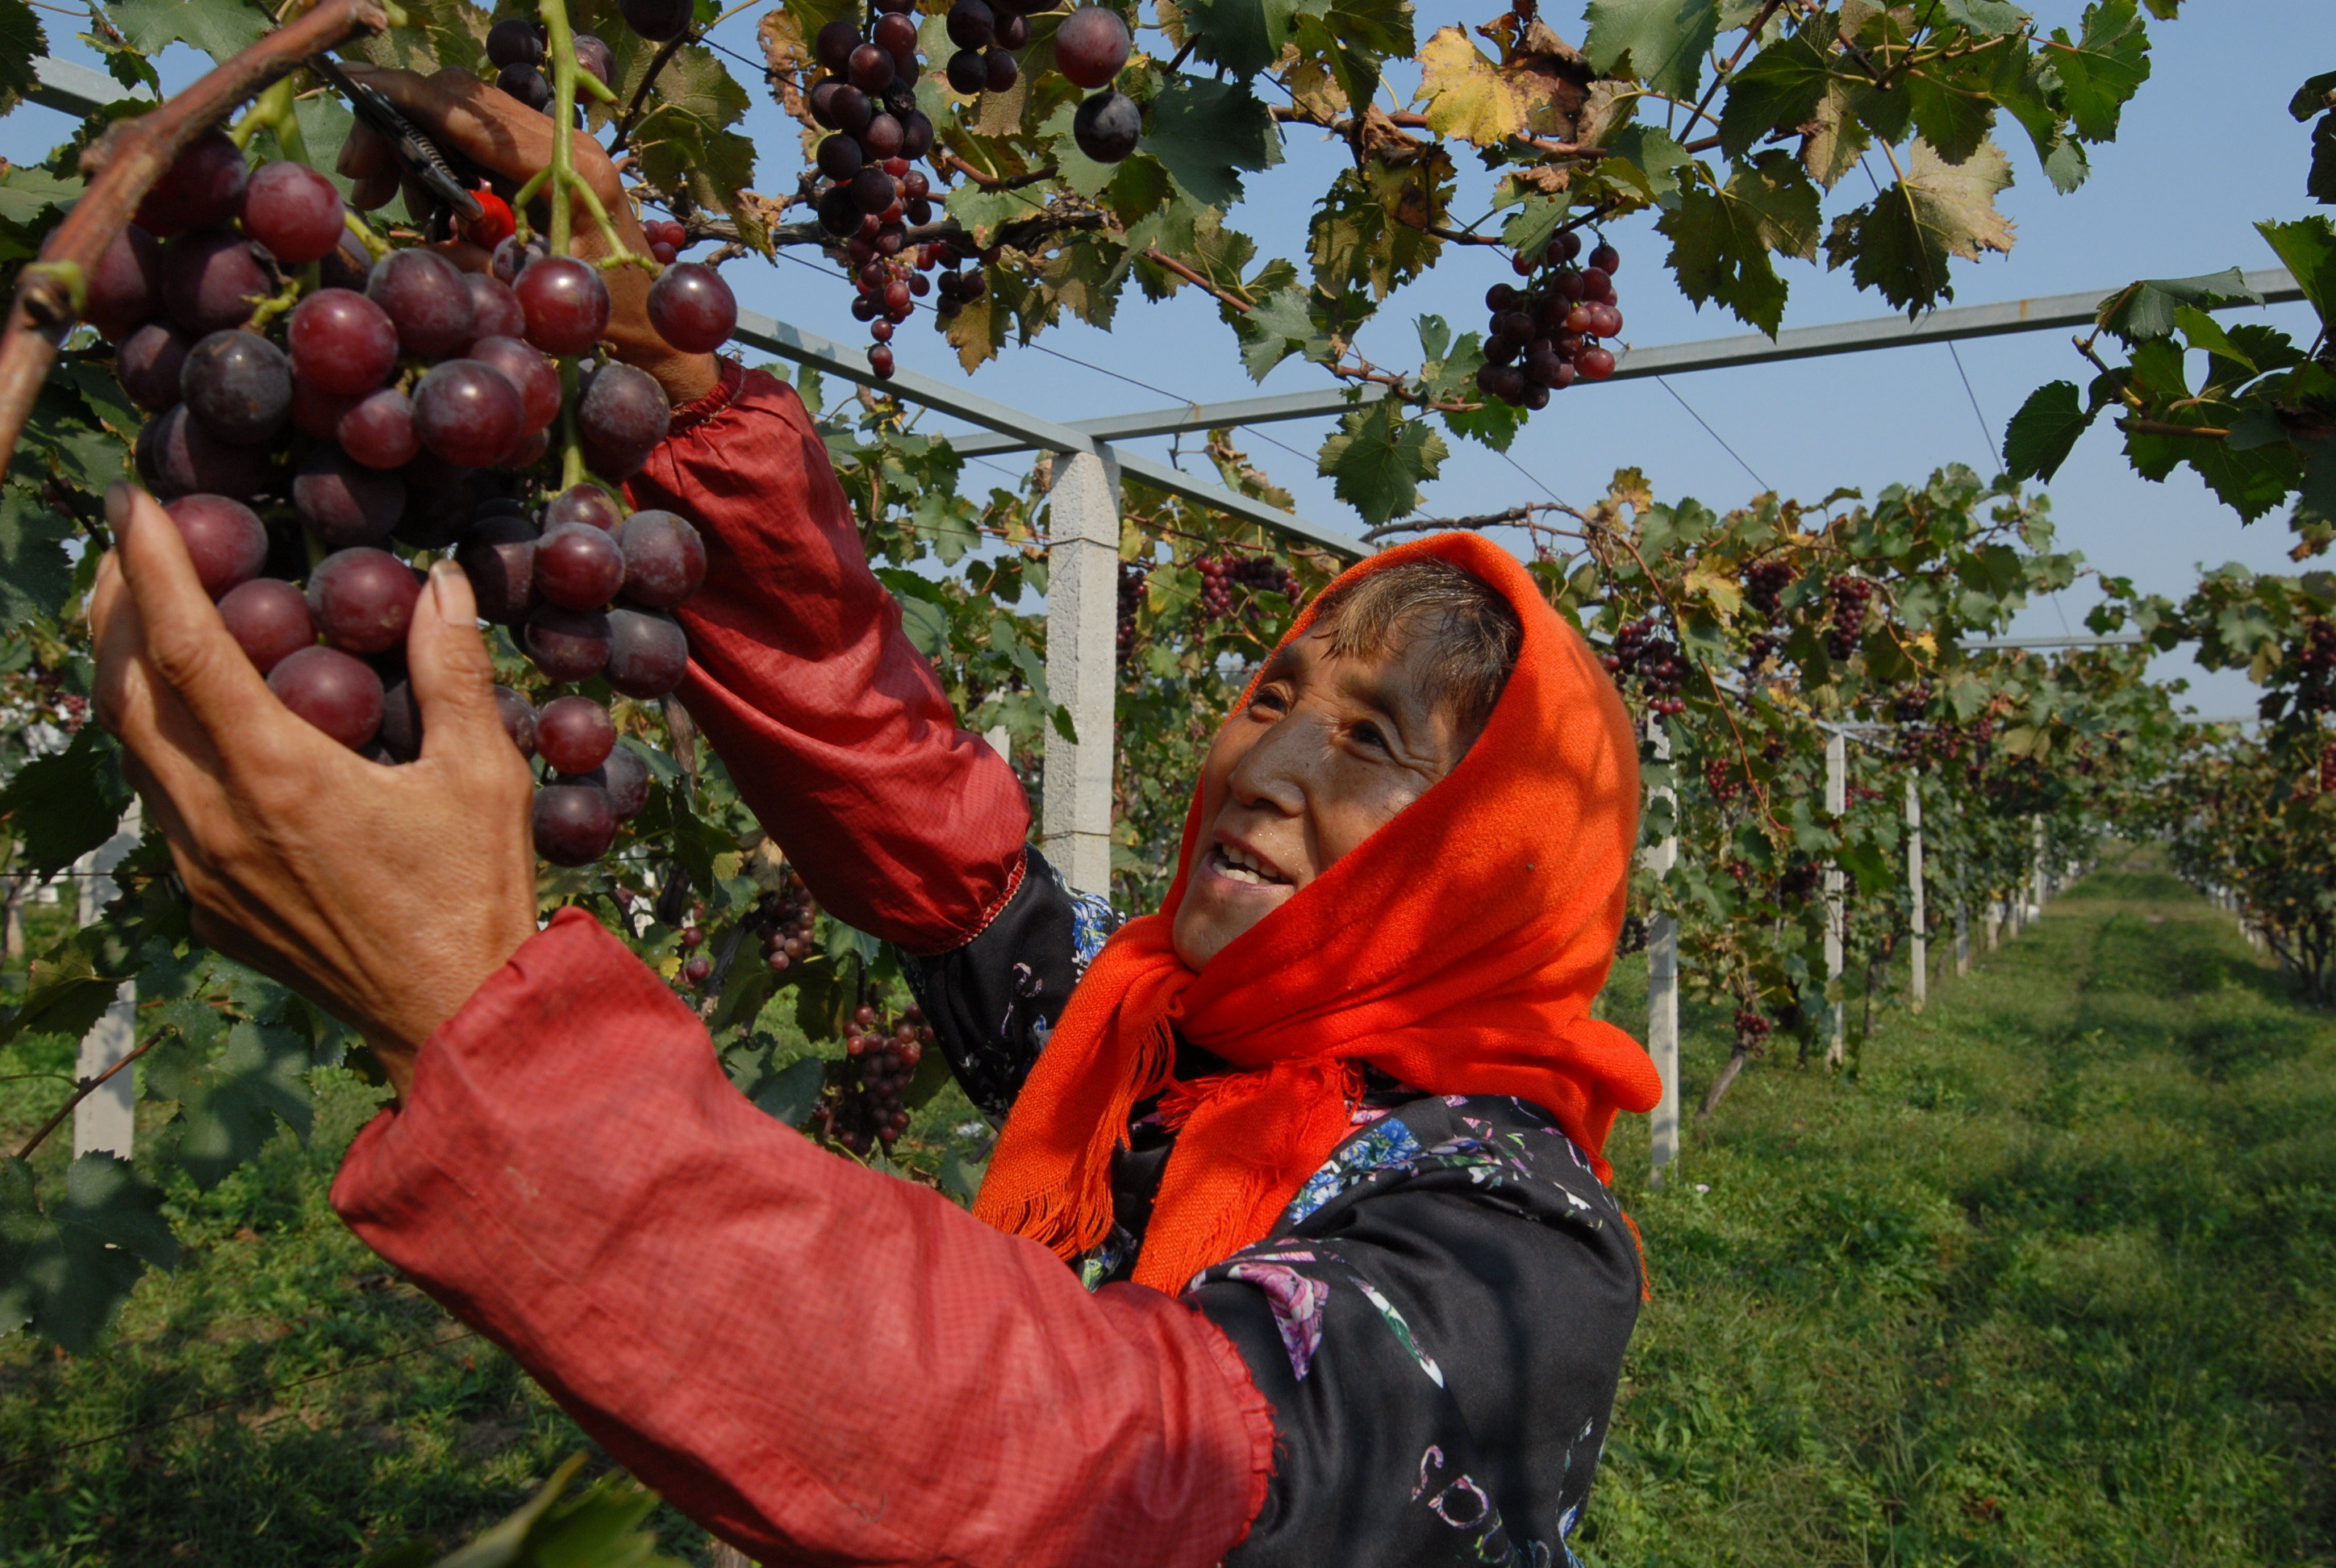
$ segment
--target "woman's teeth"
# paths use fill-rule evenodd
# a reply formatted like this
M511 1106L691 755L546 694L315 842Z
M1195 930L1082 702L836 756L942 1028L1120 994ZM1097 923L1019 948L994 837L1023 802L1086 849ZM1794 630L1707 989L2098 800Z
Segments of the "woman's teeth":
M1248 885L1286 885L1285 880L1265 871L1250 857L1230 846L1219 845L1214 850L1215 870L1229 880Z

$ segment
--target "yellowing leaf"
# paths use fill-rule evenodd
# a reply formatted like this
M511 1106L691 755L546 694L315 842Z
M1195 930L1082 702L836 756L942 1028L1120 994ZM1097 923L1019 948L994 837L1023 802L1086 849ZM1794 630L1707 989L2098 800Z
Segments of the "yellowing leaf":
M1479 52L1462 29L1453 26L1438 30L1420 51L1422 79L1417 96L1428 105L1425 114L1430 128L1441 134L1455 135L1479 147L1493 144L1523 132L1532 107L1514 84Z
M1683 587L1688 596L1703 598L1723 617L1732 618L1742 608L1743 597L1741 587L1731 575L1699 563L1690 570L1684 579Z

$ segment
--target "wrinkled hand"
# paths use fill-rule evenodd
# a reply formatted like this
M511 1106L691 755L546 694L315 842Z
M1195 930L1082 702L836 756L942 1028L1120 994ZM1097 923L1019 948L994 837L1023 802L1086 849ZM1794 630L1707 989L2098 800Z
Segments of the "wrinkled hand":
M375 765L327 737L281 706L229 635L198 579L178 529L149 494L118 482L106 500L118 546L101 561L92 602L100 719L125 743L127 773L164 833L194 905L194 932L215 949L296 989L363 1032L404 1096L418 1047L537 930L529 769L502 728L468 579L450 562L439 562L416 603L408 640L409 677L425 725L420 759L400 767Z
M516 189L550 162L553 148L552 120L466 72L448 67L426 78L409 72L343 62L349 76L380 91L446 152L457 154ZM612 300L608 336L621 358L657 377L676 406L699 397L715 385L719 372L714 355L682 354L666 344L648 323L647 300L652 275L638 267L621 267L602 272ZM398 192L402 174L391 141L360 123L354 127L338 160L339 172L355 181L354 205L365 211L379 208ZM580 131L570 136L572 166L600 201L628 250L647 257L649 246L606 151ZM597 260L610 253L597 224L579 202L570 216L574 251ZM485 270L488 258L475 246L462 241L442 248L468 270Z

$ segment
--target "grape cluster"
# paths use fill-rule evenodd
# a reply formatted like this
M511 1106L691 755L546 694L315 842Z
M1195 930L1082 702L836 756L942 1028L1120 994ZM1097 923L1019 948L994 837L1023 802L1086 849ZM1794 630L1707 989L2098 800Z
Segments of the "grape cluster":
M2317 618L2311 623L2296 657L2299 677L2293 705L2298 713L2316 713L2336 707L2336 621Z
M1717 757L1707 759L1704 765L1704 777L1707 789L1716 803L1724 805L1731 803L1741 791L1744 782L1736 770L1726 762Z
M1738 1007L1733 1014L1732 1022L1737 1042L1747 1049L1757 1049L1772 1030L1771 1021L1756 1008L1747 1005Z
M1676 644L1661 635L1660 617L1650 614L1621 627L1609 651L1600 657L1602 666L1620 681L1636 678L1650 714L1669 717L1684 712L1685 703L1679 694L1687 668Z
M1747 679L1758 676L1783 645L1785 638L1772 633L1757 633L1748 640L1741 671Z
M1826 638L1827 654L1835 660L1846 660L1855 654L1863 635L1875 586L1872 580L1850 573L1835 577L1830 583L1830 626Z
M911 1005L895 1023L883 1023L874 1008L864 1003L855 1009L847 1038L842 1081L813 1111L813 1126L854 1154L865 1154L879 1144L889 1150L911 1120L903 1097L927 1049L936 1038L919 1008Z
M1120 564L1118 589L1116 633L1117 657L1123 662L1128 658L1134 648L1137 627L1137 613L1144 600L1151 568L1124 560Z
M1789 901L1805 899L1817 891L1823 870L1816 862L1803 856L1795 856L1778 879L1777 891L1781 900Z
M1891 711L1893 721L1903 726L1917 725L1927 716L1934 694L1930 683L1923 681L1900 689L1893 696Z
M492 25L485 43L488 60L497 69L496 86L508 95L541 112L550 113L554 102L554 88L546 66L548 32L541 24L521 17L507 17ZM615 63L613 52L606 42L593 34L580 34L571 37L576 64L599 79L603 85L613 85ZM682 13L685 23L687 15L686 5Z
M789 869L783 891L765 893L749 918L748 926L760 941L768 969L783 972L811 953L817 906L800 875Z
M2325 743L2319 761L2318 784L2322 794L2336 794L2336 739Z
M1788 560L1768 560L1749 563L1742 571L1742 584L1746 603L1771 625L1776 624L1782 594L1798 579L1798 571Z
M1295 570L1270 556L1241 556L1229 553L1198 558L1193 564L1202 579L1202 589L1194 611L1202 622L1213 621L1231 613L1234 589L1238 585L1252 592L1276 592L1295 603L1300 595L1299 581ZM1253 619L1260 607L1252 600L1249 608Z
M688 663L687 639L671 613L703 580L705 547L688 522L661 511L628 515L612 485L638 471L668 429L667 398L646 372L596 357L611 307L598 268L508 235L497 245L493 275L464 274L433 249L396 249L375 260L355 245L336 188L302 164L280 161L251 170L232 140L214 130L190 143L92 272L85 316L113 344L122 387L151 416L135 441L136 467L175 521L229 632L286 706L335 739L384 764L414 760L423 746L419 707L404 678L404 645L429 554L451 550L472 582L482 618L503 625L552 685L601 678L628 697L659 698L677 687ZM533 808L538 852L565 866L596 860L647 800L650 775L599 703L571 694L537 706L504 687L497 695L512 743L549 770ZM665 268L649 293L650 320L674 346L703 352L727 336L735 304L712 270L684 262ZM561 487L546 459L562 411L572 413L586 463L604 482ZM578 362L570 409L560 360ZM313 287L295 269L323 262Z
M1552 238L1540 262L1521 254L1514 261L1523 286L1494 285L1484 297L1492 319L1483 349L1487 362L1477 373L1477 385L1488 396L1533 411L1546 406L1550 394L1581 379L1601 380L1614 373L1615 355L1599 340L1617 337L1623 326L1611 279L1620 264L1619 252L1602 241L1589 253L1586 267L1573 265L1582 249L1580 236L1569 229Z

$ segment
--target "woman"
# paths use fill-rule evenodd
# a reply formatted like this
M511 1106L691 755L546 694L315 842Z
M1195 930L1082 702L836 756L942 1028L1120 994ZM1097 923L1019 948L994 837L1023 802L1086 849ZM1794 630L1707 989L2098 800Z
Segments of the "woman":
M896 943L960 1081L1004 1125L975 1213L817 1150L733 1092L691 1011L591 918L570 909L536 932L523 768L502 738L466 584L442 564L415 617L408 659L426 731L419 762L379 769L291 719L235 652L160 510L125 489L108 500L121 539L96 592L102 707L171 841L206 939L300 987L365 1031L399 1095L350 1149L333 1201L367 1242L515 1355L618 1459L725 1539L764 1561L1073 1563L1546 1563L1563 1559L1592 1474L1640 1285L1600 1151L1615 1112L1651 1105L1655 1075L1635 1043L1587 1014L1611 959L1636 825L1635 745L1611 684L1509 556L1468 535L1424 541L1358 567L1302 616L1211 747L1163 910L1117 930L1023 845L1029 816L1009 770L955 722L867 565L816 433L792 393L771 378L669 355L624 297L611 337L688 400L631 496L685 512L708 535L708 589L685 611L695 655L685 698L754 809L830 910ZM540 160L549 125L465 78L370 77L470 157L516 177ZM358 141L350 171L375 177L378 150Z

